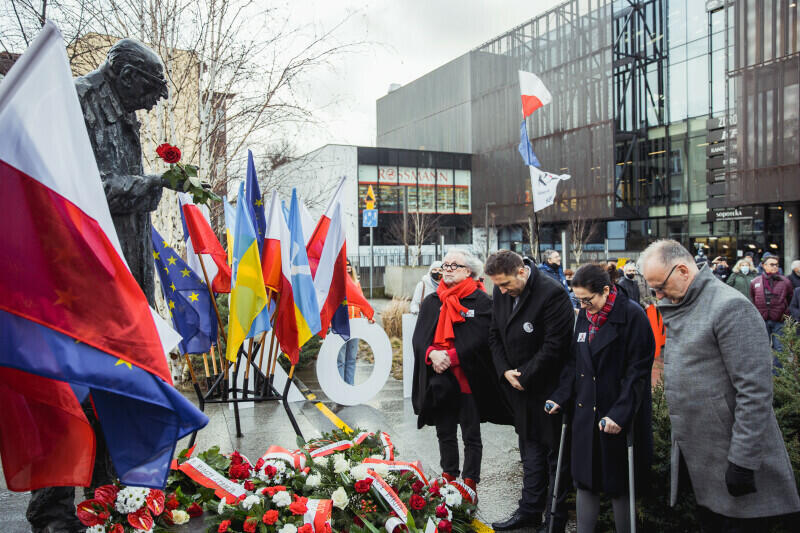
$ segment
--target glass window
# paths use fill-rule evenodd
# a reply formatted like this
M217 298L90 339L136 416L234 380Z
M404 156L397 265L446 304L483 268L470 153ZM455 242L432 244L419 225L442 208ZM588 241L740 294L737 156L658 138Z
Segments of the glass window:
M707 158L706 151L707 142L704 136L697 136L689 138L689 188L690 200L694 202L705 199L706 195L706 162Z
M669 54L669 59L672 64L680 62L685 61L686 57L686 46L685 44L670 49Z
M454 178L455 184L455 211L459 214L471 214L471 195L470 191L471 181L471 172L468 170L456 170Z
M379 180L383 185L383 183L390 184L397 184L398 180L397 167L391 166L380 166L379 169Z
M668 23L669 49L686 42L686 0L671 0L668 4L669 8L667 21Z
M694 0L689 0L686 5L686 40L690 42L708 35L708 16L705 7L705 2Z
M358 165L358 181L366 183L377 183L377 166L373 165Z
M687 61L687 77L691 82L691 88L687 112L689 117L694 117L708 114L709 98L708 69L708 55L704 55Z
M430 168L422 168L418 170L418 181L419 185L418 194L418 211L424 213L435 213L435 196L436 174L434 169Z
M437 182L436 186L437 196L437 213L454 213L454 203L453 170L449 169L439 169L437 172Z
M687 91L686 62L669 65L669 100L668 104L669 108L670 122L676 122L687 118Z
M712 107L712 113L716 115L725 111L725 83L726 79L725 72L725 50L719 50L712 53L711 62Z
M725 27L725 14L724 9L719 9L711 13L711 29L712 33L721 32Z
M691 42L686 45L687 58L690 59L701 55L708 54L708 38L702 38Z
M395 185L389 185L381 183L378 188L377 208L382 212L389 213L396 213L401 211L402 203L402 195L401 188Z

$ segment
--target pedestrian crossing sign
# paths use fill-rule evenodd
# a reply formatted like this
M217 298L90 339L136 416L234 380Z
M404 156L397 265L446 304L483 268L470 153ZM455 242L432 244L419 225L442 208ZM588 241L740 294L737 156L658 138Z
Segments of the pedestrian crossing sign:
M362 213L362 227L377 227L378 223L378 209L365 209Z

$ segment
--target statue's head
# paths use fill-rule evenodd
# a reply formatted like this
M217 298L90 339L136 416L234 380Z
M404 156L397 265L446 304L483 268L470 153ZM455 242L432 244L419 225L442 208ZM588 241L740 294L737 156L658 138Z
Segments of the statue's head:
M167 82L164 76L164 68L158 55L138 40L127 38L119 41L108 51L105 69L114 86L123 106L128 113L140 109L151 110L160 99L168 96Z

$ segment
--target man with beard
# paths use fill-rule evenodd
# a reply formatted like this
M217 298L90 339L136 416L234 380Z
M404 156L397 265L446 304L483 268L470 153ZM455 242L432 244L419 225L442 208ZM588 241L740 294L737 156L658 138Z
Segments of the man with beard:
M544 404L558 386L561 373L570 356L572 331L575 315L568 295L561 284L541 272L531 263L512 251L500 250L488 258L484 269L494 284L493 305L493 319L489 339L495 366L504 395L511 407L523 465L523 486L518 508L508 520L491 524L494 529L500 531L542 525L542 515L552 498L560 434L560 419L544 413ZM570 483L568 453L563 456L555 514L546 518L553 521L553 531L563 533L567 519L565 502Z
M475 491L480 478L482 447L480 422L510 423L507 410L499 399L499 390L488 342L492 303L478 278L481 270L480 262L468 252L460 250L450 250L444 258L442 265L443 277L436 291L423 300L413 336L414 368L412 399L415 414L419 415L418 426L435 425L439 445L442 474L449 482L456 479L461 472L465 484ZM464 447L464 464L460 470L457 429L460 425Z

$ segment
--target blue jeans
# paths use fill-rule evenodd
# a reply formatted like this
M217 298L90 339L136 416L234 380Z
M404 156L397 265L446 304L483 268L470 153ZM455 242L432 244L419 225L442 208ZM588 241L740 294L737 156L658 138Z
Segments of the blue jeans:
M783 323L782 321L777 321L767 320L765 321L768 333L770 337L772 349L776 351L781 351L783 348L779 336L782 335Z
M339 373L343 380L350 385L354 384L355 371L359 340L356 338L351 338L345 342L345 344L340 349L337 360L337 365Z

